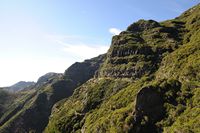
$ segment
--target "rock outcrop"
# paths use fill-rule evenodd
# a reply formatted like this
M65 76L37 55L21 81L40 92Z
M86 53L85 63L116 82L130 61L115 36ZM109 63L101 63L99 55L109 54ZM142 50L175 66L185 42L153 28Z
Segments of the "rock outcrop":
M151 87L142 88L138 94L137 93L136 102L136 107L135 105L136 111L136 121L140 121L143 119L141 118L147 117L147 118L150 122L154 123L160 120L164 117L164 103L163 96L159 93L157 88L154 88L150 86Z
M152 20L139 20L138 22L134 23L128 27L126 31L121 32L120 35L113 37L111 46L107 54L107 59L104 63L100 72L100 77L111 77L130 78L137 79L141 77L146 74L146 75L150 74L154 72L158 69L158 66L164 56L165 53L170 53L177 49L179 45L181 45L182 40L180 31L185 26L181 23L182 27L178 29L174 27L171 27L164 25Z

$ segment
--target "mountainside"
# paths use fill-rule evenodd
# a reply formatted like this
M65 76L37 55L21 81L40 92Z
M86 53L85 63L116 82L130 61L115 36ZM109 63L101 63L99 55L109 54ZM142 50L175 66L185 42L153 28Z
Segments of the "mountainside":
M75 90L72 96L67 99L58 102L53 108L51 116L48 125L45 130L46 133L81 132L92 133L97 132L101 133L108 132L126 132L143 133L150 132L154 133L165 132L169 133L174 132L200 132L200 107L199 109L200 70L200 4L187 11L177 18L159 23L153 20L141 20L129 26L126 31L121 32L118 36L113 37L111 46L106 55L106 60L98 71L97 77L91 79Z
M153 20L140 20L130 25L127 30L112 38L111 46L106 54L80 63L75 63L66 70L63 74L49 73L41 77L31 90L26 90L15 93L9 93L4 90L0 90L0 132L5 133L25 133L29 132L40 133L103 133L107 132L116 133L128 132L133 133L196 133L200 132L200 36L200 4L185 12L177 18L161 22L157 22Z
M7 89L0 88L0 118L1 118L5 111L12 102L14 102L15 96L14 94L6 90Z
M30 88L35 85L35 82L29 82L21 81L9 87L7 87L8 91L12 91L15 92L20 91L27 88L27 89Z
M0 118L0 132L5 133L21 133L34 132L39 133L43 131L48 122L49 116L50 115L52 106L58 101L68 97L72 94L74 89L82 84L94 76L96 70L98 69L104 58L104 54L95 58L88 60L81 63L76 63L71 66L66 70L64 74L49 73L39 78L36 84L31 90L27 90L21 91L15 94L16 96L13 104L6 100L2 100L3 104L9 104L9 106L1 112L3 114ZM78 78L74 77L74 71L80 74ZM84 71L88 69L91 71ZM1 104L1 98L0 101Z

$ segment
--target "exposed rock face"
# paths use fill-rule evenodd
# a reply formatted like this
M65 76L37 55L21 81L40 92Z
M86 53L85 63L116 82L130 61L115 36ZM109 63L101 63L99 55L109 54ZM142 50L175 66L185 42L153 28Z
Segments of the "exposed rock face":
M46 83L50 81L51 79L60 77L63 75L61 74L51 72L49 73L48 73L40 77L37 82L37 85L41 85Z
M130 78L136 79L146 74L146 75L150 74L156 70L157 70L159 64L164 56L164 53L169 53L175 50L181 43L181 34L179 33L177 28L171 27L167 27L158 23L158 22L151 20L139 20L138 22L134 23L128 27L126 31L121 32L120 35L113 37L111 46L107 54L107 59L104 63L102 68L100 71L99 76L101 77ZM165 47L162 45L165 44Z
M64 76L65 79L69 79L69 78L75 82L80 85L94 76L96 71L98 70L100 66L103 62L105 59L105 53L104 55L100 55L97 57L93 58L89 60L84 60L86 61L79 63L81 62L77 62L75 63L71 66L65 71Z
M163 105L164 101L163 100L163 96L159 93L157 88L151 87L144 87L146 88L141 89L139 93L137 94L136 103L136 121L141 121L141 119L145 116L147 116L150 122L151 121L153 123L162 119L164 114L164 109Z
M139 32L150 29L158 27L160 27L160 24L157 22L153 20L149 20L147 21L143 20L139 20L138 23L134 23L127 28L127 31L135 32Z

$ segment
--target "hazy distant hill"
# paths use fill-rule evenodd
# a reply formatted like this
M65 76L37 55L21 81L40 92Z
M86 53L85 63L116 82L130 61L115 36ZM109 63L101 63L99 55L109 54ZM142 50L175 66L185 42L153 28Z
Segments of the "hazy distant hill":
M5 87L10 91L11 91L15 92L20 91L26 88L28 88L35 85L35 82L29 82L21 81L9 87Z

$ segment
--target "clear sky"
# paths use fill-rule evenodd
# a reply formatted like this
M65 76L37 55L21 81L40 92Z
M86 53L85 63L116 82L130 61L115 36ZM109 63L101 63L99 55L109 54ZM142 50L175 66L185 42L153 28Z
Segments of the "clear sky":
M74 62L79 61L93 57L106 52L110 45L111 39L114 34L118 34L121 30L125 30L127 26L139 19L153 19L158 21L162 21L167 19L174 18L187 9L197 4L200 0L121 0L1 0L0 3L0 86L6 86L11 85L19 81L36 81L39 77L48 72L62 72Z

